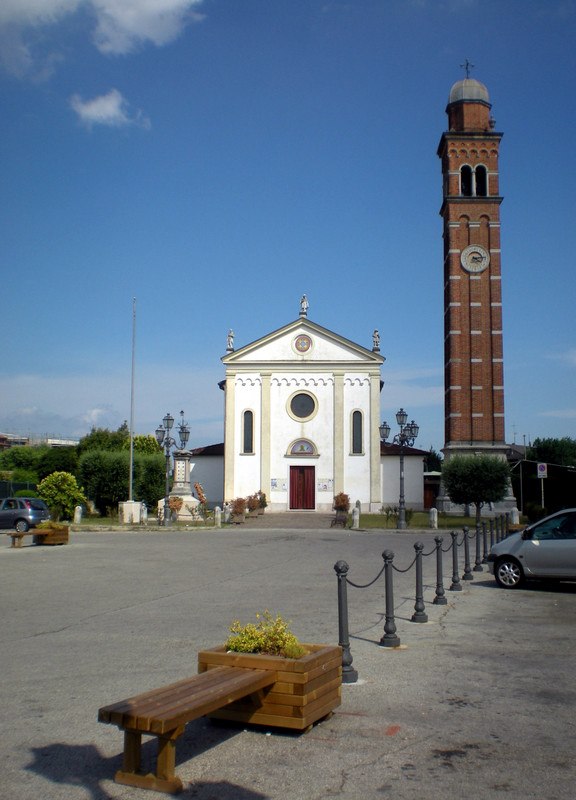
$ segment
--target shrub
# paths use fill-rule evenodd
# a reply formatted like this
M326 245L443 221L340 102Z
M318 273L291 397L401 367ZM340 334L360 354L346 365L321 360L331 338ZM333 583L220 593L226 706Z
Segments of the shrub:
M343 492L341 492L334 497L333 508L337 510L348 512L350 507L350 500L349 495Z
M38 485L38 494L48 505L53 520L57 521L63 516L71 518L77 505L85 505L87 501L82 490L78 485L75 477L68 472L53 472Z
M267 609L263 614L256 613L257 623L249 623L242 626L238 620L233 622L230 628L231 635L224 645L228 651L250 653L260 653L270 655L278 655L288 658L299 658L307 653L306 649L300 643L295 635L290 631L286 622L278 614L275 619Z
M237 515L244 515L246 507L246 498L235 498L231 503L231 510L232 514Z

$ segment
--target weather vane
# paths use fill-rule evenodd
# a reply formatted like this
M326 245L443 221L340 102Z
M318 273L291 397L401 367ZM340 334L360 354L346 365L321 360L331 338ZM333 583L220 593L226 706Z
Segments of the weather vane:
M466 74L466 79L470 78L470 70L476 66L473 64L466 58L465 62L459 66L464 69Z

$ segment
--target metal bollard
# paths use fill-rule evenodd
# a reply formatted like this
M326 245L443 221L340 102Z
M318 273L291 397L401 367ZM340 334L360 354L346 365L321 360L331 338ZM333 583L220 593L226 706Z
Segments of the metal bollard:
M464 569L464 573L461 580L468 581L472 581L473 579L472 571L470 561L469 532L468 526L463 528L464 541L465 563Z
M443 537L437 536L434 540L436 544L436 557L437 577L435 597L432 604L443 605L447 604L447 599L445 596L445 590L443 584L443 562L442 558L443 556L442 549Z
M482 563L481 550L480 525L479 523L476 524L475 539L475 565L472 571L478 572L483 572Z
M487 527L486 522L482 522L482 526L483 548L483 556L482 563L487 563L488 550Z
M382 555L385 566L385 596L386 604L384 634L379 643L383 647L398 647L400 644L400 639L396 634L396 627L394 617L393 577L393 563L394 553L389 550L385 550Z
M453 569L452 582L449 588L450 591L461 591L462 589L460 582L458 571L457 535L457 532L451 532L452 542L452 559Z
M358 679L358 673L352 666L353 658L350 648L348 622L347 583L347 575L349 568L347 562L341 560L336 563L334 567L338 578L338 610L339 632L339 645L342 649L342 683L355 683Z
M429 620L425 610L423 591L422 562L422 552L425 545L421 542L415 542L414 547L416 554L416 562L415 566L416 578L416 583L415 612L412 616L411 621L417 623L425 623Z

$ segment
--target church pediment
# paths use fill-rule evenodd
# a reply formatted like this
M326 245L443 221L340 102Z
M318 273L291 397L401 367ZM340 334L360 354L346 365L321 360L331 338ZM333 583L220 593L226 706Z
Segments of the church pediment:
M222 360L225 365L230 366L246 367L258 364L292 364L297 363L314 365L331 363L354 364L365 366L379 367L386 359L376 350L370 350L310 321L306 318L299 318L293 322L255 341L225 355Z

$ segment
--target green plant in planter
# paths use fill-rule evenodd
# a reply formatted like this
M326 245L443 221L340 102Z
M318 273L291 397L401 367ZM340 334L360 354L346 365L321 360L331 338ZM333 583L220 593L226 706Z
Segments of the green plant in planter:
M259 506L261 509L265 509L268 505L267 501L266 494L260 490L257 494L257 495L259 499Z
M289 630L288 623L279 615L275 617L267 610L262 614L256 613L257 622L243 625L237 620L233 622L230 628L231 635L225 643L226 650L235 652L248 653L257 653L282 656L288 658L299 658L307 653L306 648L302 646L295 635Z
M63 523L58 522L54 521L46 520L41 522L36 526L36 530L53 530L60 531L67 530L69 526Z

